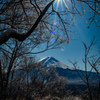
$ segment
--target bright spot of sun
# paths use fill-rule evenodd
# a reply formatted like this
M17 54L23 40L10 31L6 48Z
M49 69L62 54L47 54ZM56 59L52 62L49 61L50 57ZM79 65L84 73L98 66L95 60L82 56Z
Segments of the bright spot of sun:
M59 3L61 0L58 0Z

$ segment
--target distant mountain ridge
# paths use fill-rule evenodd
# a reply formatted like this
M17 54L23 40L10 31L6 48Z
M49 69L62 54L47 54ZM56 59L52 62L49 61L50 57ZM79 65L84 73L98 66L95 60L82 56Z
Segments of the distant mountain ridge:
M79 76L75 69L69 66L64 64L53 57L46 57L40 60L38 61L44 64L43 65L46 67L48 67L52 66L56 68L56 72L60 75L58 76L61 76L67 77L69 83L76 84L83 84L84 83ZM93 73L92 71L91 76L89 79L91 81L92 80L91 84L92 82L95 83L97 82L97 75L94 71ZM85 79L84 76L86 72L82 70L78 70L78 71L82 77L84 79ZM88 70L88 75L90 73Z

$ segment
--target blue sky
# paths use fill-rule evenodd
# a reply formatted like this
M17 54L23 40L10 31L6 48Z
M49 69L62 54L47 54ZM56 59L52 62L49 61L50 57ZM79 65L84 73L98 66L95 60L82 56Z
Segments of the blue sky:
M78 61L79 64L82 69L85 68L82 66L85 66L81 63L83 62L81 61L84 56L84 47L82 42L85 42L88 46L89 44L95 35L96 41L97 39L97 43L94 47L93 45L93 49L92 53L95 54L99 53L98 52L98 47L100 47L100 27L97 27L93 22L90 27L91 28L87 28L88 26L88 25L80 15L77 15L75 20L74 21L74 22L77 26L72 27L72 30L76 32L74 33L78 33L72 37L76 39L77 40L71 40L69 44L65 44L63 45L63 49L50 50L40 54L37 54L37 57L40 59L45 57L50 56L54 57L65 64L66 64L73 67L71 63L67 60L70 60L74 62L74 61ZM97 19L100 19L100 16L98 16ZM89 16L89 14L86 15ZM99 24L100 26L100 21ZM87 10L86 12L88 12Z

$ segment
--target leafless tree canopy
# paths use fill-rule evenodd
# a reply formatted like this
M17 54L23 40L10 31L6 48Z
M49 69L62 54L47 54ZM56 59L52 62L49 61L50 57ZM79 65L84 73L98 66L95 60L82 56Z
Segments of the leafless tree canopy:
M69 23L70 19L68 17L71 13L74 17L75 14L80 14L82 17L85 12L85 6L88 6L90 9L89 13L91 13L90 15L89 22L89 26L87 27L91 27L90 26L93 21L99 27L98 22L95 18L97 15L100 16L100 11L99 13L100 7L100 1L96 0L70 0L71 7L69 8L67 5L68 2L65 0L61 0L63 1L65 5L63 10L56 10L54 4L56 2L58 2L58 0L50 0L52 1L46 0L1 0L0 3L0 45L1 45L7 41L11 38L14 38L20 41L23 41L30 36L32 36L33 40L35 39L35 35L41 35L41 37L44 35L48 35L43 33L45 32L43 31L44 29L46 33L51 33L53 29L52 28L53 25L55 28L54 30L55 30L59 29L59 26L61 31L64 31L64 34L68 35L66 36L67 42L69 41L70 37L68 34ZM54 18L53 14L56 14L57 19L59 23L60 24L55 25L55 26L51 23L53 23L52 20ZM64 20L62 16L66 17L64 18ZM77 7L80 6L80 8ZM32 35L33 33L33 37ZM72 19L73 21L73 18ZM37 32L39 33L36 33Z
M90 54L93 48L93 46L96 44L95 37L91 42L89 46L87 46L87 44L83 42L83 43L85 50L84 58L82 59L84 66L85 73L81 72L80 74L79 69L78 62L73 62L75 63L71 62L76 70L79 76L86 85L87 85L88 89L89 99L91 100L95 100L93 99L99 100L100 96L100 67L99 69L100 65L100 54L91 54L93 55ZM93 83L94 80L93 79L94 75L91 79L92 74L91 76L91 74L92 72L96 72L96 75L97 83ZM91 88L91 84L95 87L99 88L97 89L97 93L96 94L95 92L96 96L94 95L92 89ZM87 69L90 67L90 70Z

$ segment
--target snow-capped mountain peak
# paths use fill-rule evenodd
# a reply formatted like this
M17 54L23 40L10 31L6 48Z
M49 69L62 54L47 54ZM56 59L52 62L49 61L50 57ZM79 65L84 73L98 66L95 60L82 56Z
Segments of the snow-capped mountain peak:
M44 65L48 67L51 66L57 67L65 69L69 69L73 70L73 68L69 66L64 64L53 57L46 57L38 61L40 62L44 64Z

